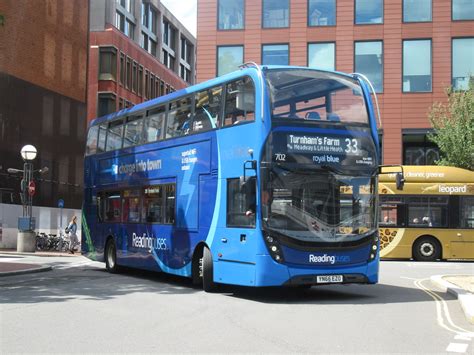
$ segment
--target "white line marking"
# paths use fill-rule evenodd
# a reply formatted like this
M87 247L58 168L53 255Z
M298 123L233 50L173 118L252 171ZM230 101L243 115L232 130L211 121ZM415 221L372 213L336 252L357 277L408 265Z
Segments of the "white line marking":
M435 301L437 313L437 321L440 327L445 329L458 335L462 335L472 337L474 337L474 333L466 330L458 326L452 321L447 304L444 299L424 286L423 287L422 282L428 280L426 279L420 280L413 282L417 287L432 297ZM445 325L444 318L446 318L447 323L450 323Z
M465 353L468 347L468 344L458 343L450 343L446 349L447 352L464 353Z
M459 334L455 336L455 340L460 340L471 341L471 337L469 335Z

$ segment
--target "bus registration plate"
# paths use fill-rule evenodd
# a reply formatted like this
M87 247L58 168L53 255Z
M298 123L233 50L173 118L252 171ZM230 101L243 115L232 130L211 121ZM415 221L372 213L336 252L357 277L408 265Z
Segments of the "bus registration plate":
M342 283L343 281L343 276L341 275L324 275L322 276L317 276L317 283Z

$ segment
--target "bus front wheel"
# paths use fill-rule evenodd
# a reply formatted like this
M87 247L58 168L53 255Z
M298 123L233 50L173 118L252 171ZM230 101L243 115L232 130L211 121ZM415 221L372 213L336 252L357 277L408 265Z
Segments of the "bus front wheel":
M415 260L420 261L435 261L441 258L441 246L437 239L433 237L429 236L423 236L416 240L413 247L413 255Z
M206 292L212 292L216 290L216 285L213 279L213 266L212 255L210 251L206 246L203 250L202 265L202 276L203 290Z
M113 239L109 239L106 244L105 251L105 258L106 268L108 272L113 273L117 273L119 269L116 260L117 260L116 253L116 247L114 242Z

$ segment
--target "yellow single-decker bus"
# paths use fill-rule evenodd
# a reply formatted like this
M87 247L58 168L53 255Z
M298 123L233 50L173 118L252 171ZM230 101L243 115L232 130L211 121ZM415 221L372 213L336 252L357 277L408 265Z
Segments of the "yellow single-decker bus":
M380 218L379 222L380 232L380 257L386 259L411 258L422 261L432 261L440 259L474 259L474 172L454 167L430 166L403 166L405 182L403 190L396 190L395 172L401 171L399 167L384 168L379 180Z

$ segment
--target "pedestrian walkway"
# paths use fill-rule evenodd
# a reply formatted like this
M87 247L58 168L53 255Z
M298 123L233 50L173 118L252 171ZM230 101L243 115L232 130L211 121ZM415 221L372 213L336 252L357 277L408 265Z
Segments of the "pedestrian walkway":
M73 255L68 253L60 252L39 251L34 253L20 253L12 249L2 249L0 252L0 277L18 275L30 273L41 272L52 270L52 267L48 263L46 258L53 257L71 257L77 256L81 255L77 253ZM44 262L39 262L31 263L32 256L37 257L45 257Z
M444 292L450 293L456 297L460 303L466 317L468 321L472 324L474 324L474 275L450 275L448 276L442 275L431 276L431 281L436 285Z

